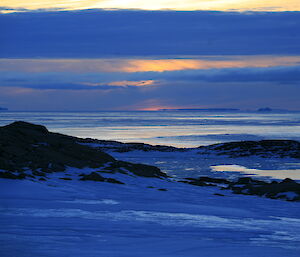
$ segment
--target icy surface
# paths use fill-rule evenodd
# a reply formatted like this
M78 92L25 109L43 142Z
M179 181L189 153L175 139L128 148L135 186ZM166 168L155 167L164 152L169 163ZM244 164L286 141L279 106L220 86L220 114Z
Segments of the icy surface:
M215 171L224 172L222 171L237 172L244 173L248 175L254 176L273 177L271 178L281 179L290 178L294 180L300 180L300 169L295 169L275 170L270 169L268 170L254 169L250 169L240 165L218 165L214 166L211 166L212 170Z
M181 178L188 177L208 176L221 177L233 179L246 174L244 173L261 176L262 179L278 179L291 178L296 180L300 180L300 163L298 159L288 158L264 158L256 156L234 158L230 158L226 156L218 155L213 152L210 154L198 154L198 149L193 149L186 152L153 152L134 151L121 153L110 151L108 153L116 158L132 162L140 162L158 167L167 174Z
M136 177L120 174L108 174L125 183L125 185L119 185L102 182L80 181L75 179L80 172L87 173L92 170L68 169L66 173L74 180L60 180L61 173L49 174L50 180L41 182L0 179L0 236L2 257L30 257L34 256L53 257L78 256L131 257L149 256L174 257L254 256L258 257L273 256L300 256L300 204L296 202L288 202L251 196L235 195L230 192L211 187L199 187L175 182L171 179L166 180ZM166 153L156 153L158 159L160 154L166 158ZM148 154L140 154L145 161ZM217 193L225 196L214 195Z

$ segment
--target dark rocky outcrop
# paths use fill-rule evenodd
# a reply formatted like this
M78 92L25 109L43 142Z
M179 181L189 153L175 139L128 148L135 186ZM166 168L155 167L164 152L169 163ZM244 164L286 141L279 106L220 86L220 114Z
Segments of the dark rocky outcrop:
M198 154L209 154L226 155L230 157L239 157L258 156L267 158L270 157L280 158L287 157L300 159L300 142L292 140L272 140L250 141L243 141L223 143L206 146L201 146L197 148L180 148L169 146L157 145L153 145L142 143L125 143L114 141L100 140L88 138L84 139L78 139L78 142L88 145L94 145L94 147L104 151L124 152L135 151L135 150L147 152L151 151L166 152L186 152L192 150L199 150Z
M22 171L26 168L35 171L39 169L44 172L64 171L67 166L80 168L89 167L98 167L107 162L114 161L113 157L96 149L77 144L73 137L63 135L49 132L45 127L24 122L16 122L0 128L0 169L12 171Z
M300 201L300 184L291 179L288 178L279 182L276 181L268 182L254 179L250 177L242 177L235 181L231 181L224 179L219 179L207 177L202 177L198 178L188 178L179 182L187 183L192 185L201 186L216 186L221 187L221 189L225 189L231 190L234 194L254 195L261 196L274 199L284 199L290 201ZM224 185L228 185L225 188Z
M280 199L284 199L287 198L286 192L287 193L293 193L296 195L289 200L299 201L300 199L300 184L290 179L286 179L278 183L279 182L276 182L268 183L260 181L255 180L251 180L247 183L248 182L242 183L234 183L229 186L229 190L230 188L234 193L241 194L253 195L264 196L268 198Z
M139 176L152 177L166 177L166 174L162 172L156 167L142 164L134 164L126 162L117 161L113 157L99 149L78 143L79 139L74 137L50 132L43 126L33 124L19 121L0 128L0 169L9 172L17 172L20 174L27 170L32 171L34 176L45 176L46 173L65 171L67 167L84 168L84 167L99 168L104 166L109 167L110 171L114 170L114 172L121 171L124 173L132 173ZM4 174L0 176L7 178L22 175L17 175L0 172Z
M99 148L104 151L108 151L121 152L119 153L134 151L136 150L141 151L147 152L151 151L168 152L183 152L188 150L188 148L178 148L170 146L158 145L153 145L142 143L124 143L116 141L106 140L101 140L95 139L88 138L84 139L78 139L78 142L85 144L94 144L99 146L96 148Z
M124 183L112 178L105 178L98 173L96 172L92 172L89 174L84 174L80 175L81 177L80 181L81 180L85 181L89 180L90 181L105 182L119 184L124 184Z
M219 196L225 196L225 195L218 193L214 193L214 195Z
M185 178L185 180L178 181L181 182L186 183L199 186L216 186L216 184L230 184L230 182L228 180L224 179L208 177L202 176L203 177L195 178Z
M82 174L79 176L83 177L79 180L89 180L103 182L105 181L105 178L96 172L92 172L89 174Z
M258 156L266 158L274 157L279 158L287 157L300 159L300 142L292 140L262 140L260 141L246 141L232 142L199 147L199 154L208 154L215 153L219 155L226 155L230 157L241 157Z
M260 108L256 110L259 112L269 112L274 111L272 109L268 107L263 107L265 108Z
M0 172L0 178L13 179L25 179L27 177L25 173L21 173L15 174L14 173L9 171L4 171L6 172Z
M197 179L200 181L210 183L225 184L229 184L229 183L226 179L216 178L208 177L204 176L202 176Z
M72 179L68 177L62 177L58 179L64 180L71 181Z
M207 183L196 178L185 178L185 180L181 180L177 182L185 183L197 186L216 186L213 184Z
M156 178L163 177L167 177L167 174L163 172L158 168L157 167L143 164L138 164L122 161L117 161L110 163L108 166L103 169L102 168L102 172L115 173L123 173L128 174L128 172L133 174L136 175L146 177L158 177Z

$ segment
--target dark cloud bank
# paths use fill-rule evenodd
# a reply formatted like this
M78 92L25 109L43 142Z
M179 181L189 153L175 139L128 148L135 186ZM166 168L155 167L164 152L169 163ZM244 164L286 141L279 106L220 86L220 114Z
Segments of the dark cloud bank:
M203 12L148 11L113 11L90 10L86 11L41 12L5 14L0 15L0 58L95 58L115 56L147 56L152 57L172 55L176 56L191 55L300 55L300 12L253 13ZM137 109L157 105L161 106L204 107L255 108L265 106L276 108L284 108L299 109L300 79L300 65L286 67L236 68L201 70L180 70L182 71L117 73L101 72L81 74L77 72L24 72L4 71L0 73L0 103L10 109L18 110L82 110ZM123 80L135 81L148 79L160 81L154 85L139 87L112 87L105 83ZM89 83L102 83L102 86L90 86Z
M207 12L201 11L190 12L162 11L116 11L88 10L84 11L40 12L4 14L0 15L0 24L2 32L0 36L0 45L1 49L0 58L27 57L89 57L143 55L221 55L231 54L235 55L246 54L300 54L300 12L256 13Z
M183 84L186 83L214 83L218 84L229 83L240 83L240 87L244 83L255 83L256 82L267 83L271 85L292 84L298 87L300 95L300 66L292 66L289 67L255 68L229 68L221 69L199 70L193 70L171 71L159 72L113 73L89 73L85 74L67 73L42 73L38 74L11 72L0 72L0 86L20 87L44 90L46 89L65 90L115 90L123 88L131 88L135 90L143 90L143 87L153 88L154 87L165 87L166 83L172 85L174 82ZM130 86L130 84L122 86L112 86L105 84L105 80L111 81L115 78L122 80L139 81L143 79L148 80L154 79L160 82L153 85L148 85L141 87ZM102 81L104 85L94 86L89 85L89 82L93 83Z

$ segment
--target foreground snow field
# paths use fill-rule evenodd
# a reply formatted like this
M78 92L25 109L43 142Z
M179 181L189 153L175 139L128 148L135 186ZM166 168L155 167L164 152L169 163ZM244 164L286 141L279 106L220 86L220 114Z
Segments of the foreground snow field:
M288 141L274 141L242 142L222 155L211 148L219 147L223 148L234 144L209 146L205 148L181 149L164 146L153 146L142 144L123 144L118 142L81 139L49 132L45 127L24 122L17 122L0 128L0 257L67 257L71 256L94 257L139 257L143 256L174 257L213 257L225 256L250 257L283 256L300 256L300 225L299 184L290 180L263 184L251 181L246 185L221 179L216 187L198 182L194 185L179 182L187 177L209 176L208 180L218 177L234 180L239 176L245 176L237 172L219 171L215 168L223 166L245 167L252 172L258 169L277 170L286 170L278 173L289 175L288 170L292 169L295 174L299 168L299 143ZM241 195L245 189L250 194L256 194L267 197L284 198L275 200L251 195ZM270 188L262 194L255 192L259 188ZM229 190L223 190L226 183L236 194ZM249 144L256 146L251 148L239 148ZM247 152L251 149L255 151L248 156ZM257 146L272 145L264 149Z
M161 179L136 177L120 174L108 175L126 183L123 185L101 182L72 180L68 181L59 179L62 173L51 173L48 181L35 182L26 180L14 180L0 179L0 193L1 197L0 216L1 257L26 257L39 256L46 257L75 256L134 257L146 256L177 257L250 256L300 256L300 202L288 202L251 196L237 195L212 187L199 187ZM64 176L74 177L83 170L71 168L66 171ZM84 172L91 172L87 168ZM225 196L214 195L219 193Z

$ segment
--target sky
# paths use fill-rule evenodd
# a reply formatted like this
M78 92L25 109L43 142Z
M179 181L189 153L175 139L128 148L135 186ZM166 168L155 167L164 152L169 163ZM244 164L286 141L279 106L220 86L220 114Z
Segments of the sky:
M225 0L187 0L183 1L161 0L154 0L150 1L140 0L55 0L57 1L49 0L2 0L1 5L7 9L6 11L16 10L23 11L23 9L31 10L44 9L76 10L100 8L105 9L132 9L155 10L160 10L164 9L173 10L185 10L189 11L194 10L200 10L237 11L300 11L300 2L297 0Z
M300 2L292 0L282 1L213 0L209 1L113 1L66 1L34 0L30 1L2 0L0 5L0 50L0 107L6 107L12 110L70 111L75 110L85 111L108 110L149 110L185 108L229 108L252 109L267 107L282 109L300 110L300 32Z

